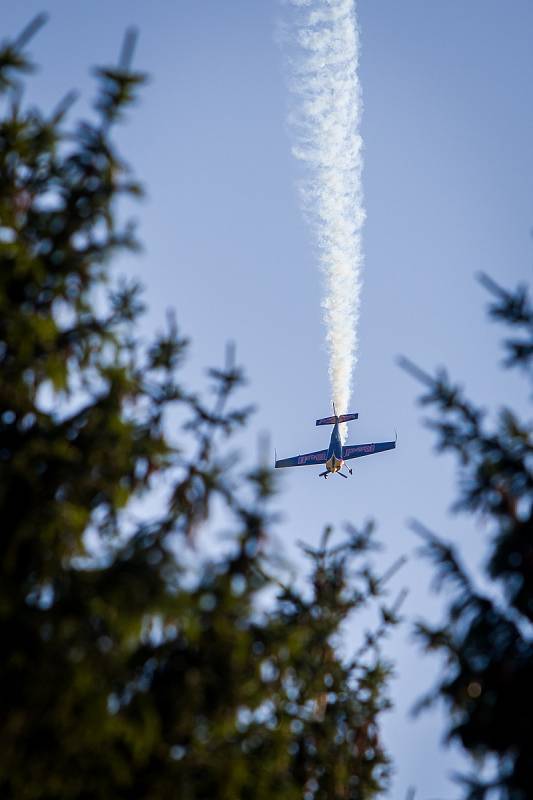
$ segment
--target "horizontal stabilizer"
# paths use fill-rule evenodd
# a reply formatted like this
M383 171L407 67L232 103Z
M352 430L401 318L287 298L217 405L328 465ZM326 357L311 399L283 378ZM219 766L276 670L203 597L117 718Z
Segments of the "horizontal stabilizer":
M358 419L358 413L354 413L350 414L347 414L339 416L338 419L339 423L342 423Z
M358 413L352 414L347 414L339 416L332 416L316 420L316 425L333 425L338 422L341 423L350 421L358 418Z
M333 425L337 422L337 417L333 416L316 420L316 424L317 426L322 425Z

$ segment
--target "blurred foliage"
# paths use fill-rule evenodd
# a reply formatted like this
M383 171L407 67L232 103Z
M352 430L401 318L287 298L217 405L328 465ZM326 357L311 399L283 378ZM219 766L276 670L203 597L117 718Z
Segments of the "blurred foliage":
M166 330L146 345L138 334L143 306L138 286L111 279L108 262L117 251L136 247L134 230L117 219L117 200L142 191L116 149L113 126L134 99L145 77L131 68L134 34L127 35L119 66L96 71L99 88L92 120L66 126L74 96L68 96L50 115L21 104L20 75L32 69L24 48L43 20L39 17L19 38L0 47L0 504L0 732L0 796L6 800L143 798L331 800L372 798L387 784L389 764L380 742L377 717L388 704L384 691L390 668L380 654L380 638L397 619L398 606L381 599L388 574L377 578L372 569L373 529L349 530L343 543L330 545L328 531L317 549L305 547L310 566L307 583L286 580L273 550L273 472L262 463L246 472L229 448L234 431L246 423L250 410L234 405L234 394L244 381L230 349L225 367L210 371L212 389L206 399L182 385L178 372L188 346L170 316ZM348 617L371 602L382 618L350 657L339 654L339 636ZM209 559L197 555L199 529L213 519L214 509L231 533L231 544ZM169 435L168 411L185 421L178 444ZM161 510L148 518L147 507Z
M459 461L459 494L454 509L476 516L480 529L490 533L484 565L490 591L480 592L463 564L456 546L442 540L416 522L415 528L425 541L423 552L436 564L436 588L446 585L452 597L443 625L418 624L417 633L427 649L440 652L445 658L439 686L418 704L420 709L442 698L449 711L448 739L459 742L473 761L472 775L460 776L464 797L470 800L526 800L533 796L533 539L533 429L531 420L523 420L509 408L499 409L494 425L489 423L486 412L467 399L459 386L454 385L444 370L433 379L404 358L402 365L427 387L421 402L438 410L438 416L427 423L437 434L438 450L455 452ZM479 279L493 297L489 311L491 317L507 325L511 333L504 342L505 354L504 367L519 369L530 383L533 376L533 308L526 287L520 286L514 291L507 291L483 273Z

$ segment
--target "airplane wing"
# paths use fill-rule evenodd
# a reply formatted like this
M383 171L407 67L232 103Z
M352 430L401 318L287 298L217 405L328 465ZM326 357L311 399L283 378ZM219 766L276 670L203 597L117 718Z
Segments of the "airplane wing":
M304 454L289 458L278 460L276 460L275 465L276 468L321 464L325 463L327 459L327 449L310 453Z
M355 445L348 445L343 447L343 459L347 460L372 454L395 448L396 446L396 441L388 441L390 442L371 443Z

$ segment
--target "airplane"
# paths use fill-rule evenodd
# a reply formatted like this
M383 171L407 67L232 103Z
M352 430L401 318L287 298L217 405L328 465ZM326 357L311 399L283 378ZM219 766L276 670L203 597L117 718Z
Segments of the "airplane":
M300 455L275 461L275 468L280 468L320 464L325 464L326 470L318 475L326 479L331 474L337 474L345 478L349 477L340 471L347 460L348 460L396 448L396 441L361 444L357 445L342 445L339 430L339 425L352 420L358 419L358 413L351 413L338 416L333 404L334 415L329 417L316 420L316 425L334 425L328 449ZM352 469L347 466L348 472L352 475Z

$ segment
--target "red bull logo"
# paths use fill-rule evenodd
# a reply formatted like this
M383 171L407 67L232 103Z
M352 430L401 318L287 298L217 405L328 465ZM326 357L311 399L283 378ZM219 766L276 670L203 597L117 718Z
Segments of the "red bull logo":
M372 444L362 445L354 447L349 447L345 448L344 453L344 457L348 457L359 454L372 454L375 450L375 445L373 442Z
M314 453L303 456L298 456L298 465L304 465L308 463L322 463L325 456L325 450L320 452Z

